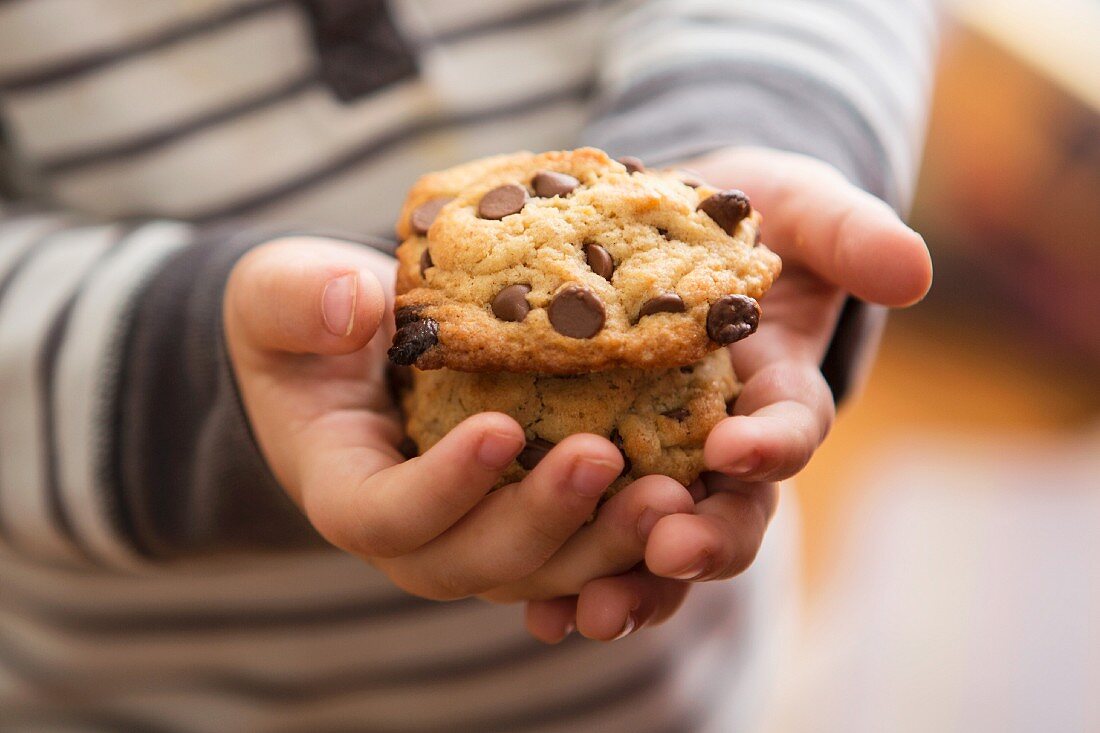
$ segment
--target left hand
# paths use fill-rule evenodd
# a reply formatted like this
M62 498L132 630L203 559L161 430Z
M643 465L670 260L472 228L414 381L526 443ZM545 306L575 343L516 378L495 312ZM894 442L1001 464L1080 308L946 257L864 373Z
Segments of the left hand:
M682 603L692 583L729 578L743 572L755 558L778 499L778 482L794 475L805 466L826 435L835 416L835 404L819 368L847 295L890 307L907 307L921 300L931 285L932 265L923 238L905 225L887 204L850 184L838 170L813 158L773 150L730 148L683 164L718 188L741 188L764 216L762 240L783 258L783 273L763 302L765 314L757 334L730 347L734 367L744 386L732 416L719 423L708 437L703 455L710 473L692 489L701 497L694 514L677 514L661 518L650 533L644 563L626 574L589 581L576 596L527 603L527 627L535 637L554 644L575 628L590 639L611 640L669 618Z

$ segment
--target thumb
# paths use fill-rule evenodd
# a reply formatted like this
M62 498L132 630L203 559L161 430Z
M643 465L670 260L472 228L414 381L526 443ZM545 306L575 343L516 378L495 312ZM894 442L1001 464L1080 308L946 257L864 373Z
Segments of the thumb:
M227 284L224 313L227 337L237 345L263 352L334 355L352 353L364 347L377 331L385 310L384 290L372 271L377 265L378 254L359 245L318 237L295 237L275 240L250 251L236 264Z

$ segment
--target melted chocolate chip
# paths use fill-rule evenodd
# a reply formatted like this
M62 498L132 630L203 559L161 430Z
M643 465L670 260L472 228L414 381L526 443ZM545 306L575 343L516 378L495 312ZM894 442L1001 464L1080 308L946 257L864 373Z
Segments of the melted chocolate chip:
M414 208L410 215L409 220L410 226L415 233L419 235L425 235L442 208L448 203L453 200L453 197L441 197L431 199Z
M509 215L517 213L523 209L528 197L527 190L522 186L515 184L509 184L495 188L484 195L479 203L478 214L482 219L499 220Z
M625 476L632 470L632 463L625 451L623 445L623 440L619 432L618 428L614 428L611 433L608 439L618 448L623 460L623 469L620 474L620 477Z
M413 386L413 378L411 370L407 367L399 367L391 364L386 368L386 373L391 393L398 395L405 392Z
M528 441L525 447L519 454L516 459L522 468L529 471L535 468L542 459L548 454L555 444L541 438L535 438Z
M429 250L425 249L421 256L419 265L421 276L424 277L427 270L434 266Z
M584 251L587 263L594 273L609 281L611 280L615 268L613 259L609 252L603 247L597 244L589 243L584 246Z
M394 314L395 320L395 326L398 330L411 323L420 319L420 308L417 306L405 306L396 309Z
M412 366L419 357L438 343L439 324L434 320L429 318L424 318L405 323L396 333L391 347L388 352L389 359L395 364L401 366Z
M706 327L708 336L714 341L722 345L727 345L743 339L756 331L759 324L760 308L757 302L750 297L738 294L726 296L712 304L708 312Z
M679 366L679 371L684 374L692 374L695 369L691 366Z
M682 421L691 415L690 411L685 407L680 407L662 413L663 416L677 421Z
M419 455L419 448L414 440L407 436L402 440L398 446L398 450L405 459L410 459Z
M701 210L716 222L723 230L732 235L735 231L739 223L751 213L751 205L748 197L741 190L729 189L714 194L703 201L697 206L697 210Z
M585 288L575 285L571 285L564 288L555 295L548 309L547 314L553 328L561 334L571 338L584 339L593 337L603 328L606 316L603 304L595 294Z
M664 293L645 302L641 307L638 314L639 320L647 316L659 313L681 313L685 311L685 305L681 297L674 293Z
M494 298L491 305L494 315L500 320L512 322L520 322L524 320L530 310L530 306L526 299L526 295L531 291L531 286L524 284L513 284L502 289Z
M630 174L646 171L643 163L639 158L632 156L623 156L617 160L625 167Z
M567 174L551 171L541 171L532 178L532 187L538 197L550 198L556 196L566 196L581 184L579 180Z

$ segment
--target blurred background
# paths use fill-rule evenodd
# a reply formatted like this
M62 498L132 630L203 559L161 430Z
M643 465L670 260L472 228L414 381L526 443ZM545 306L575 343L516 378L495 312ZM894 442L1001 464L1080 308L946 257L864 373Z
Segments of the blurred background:
M929 299L917 309L892 316L878 362L863 393L843 411L830 439L797 483L804 527L803 630L789 661L772 731L1100 731L1100 3L1095 0L977 0L948 3L937 90L913 225L925 235L933 251L937 277Z

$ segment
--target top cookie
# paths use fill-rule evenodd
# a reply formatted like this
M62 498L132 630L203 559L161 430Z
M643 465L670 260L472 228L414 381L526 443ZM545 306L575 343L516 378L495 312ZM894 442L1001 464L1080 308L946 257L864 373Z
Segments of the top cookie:
M395 363L429 369L444 367L462 371L501 371L574 374L618 368L661 368L688 364L756 330L760 312L757 302L780 272L780 258L759 243L760 217L740 191L717 191L684 172L647 172L637 160L614 161L601 151L589 148L570 151L492 157L422 177L411 190L398 221L397 330L390 356Z

